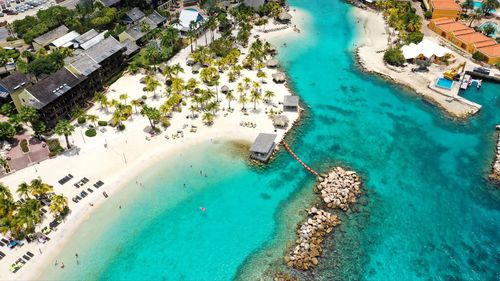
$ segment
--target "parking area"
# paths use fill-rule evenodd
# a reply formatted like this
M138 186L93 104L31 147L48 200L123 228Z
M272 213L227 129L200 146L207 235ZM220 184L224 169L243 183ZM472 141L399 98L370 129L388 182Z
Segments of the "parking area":
M22 19L27 16L36 14L38 10L48 8L55 5L59 5L64 6L71 9L75 7L79 0L68 0L58 4L53 0L0 0L0 21L12 22L19 19Z

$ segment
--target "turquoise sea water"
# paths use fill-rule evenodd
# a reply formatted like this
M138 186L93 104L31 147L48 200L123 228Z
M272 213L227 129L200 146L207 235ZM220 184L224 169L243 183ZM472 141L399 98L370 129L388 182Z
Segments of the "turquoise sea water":
M426 103L414 95L372 76L360 73L353 59L352 46L356 26L349 19L350 7L343 2L330 0L290 0L291 4L307 10L313 18L307 40L289 43L280 50L280 59L308 111L304 120L288 141L307 164L322 172L337 164L349 166L360 172L365 180L366 191L357 210L342 217L343 224L326 243L328 248L318 268L307 274L297 274L304 279L319 280L498 280L500 276L500 193L485 180L494 152L494 125L500 123L500 85L485 83L480 91L473 89L463 95L485 106L478 115L466 121L456 121L444 116L440 110ZM314 180L287 154L281 151L271 165L264 167L252 167L245 161L244 148L221 142L206 144L168 159L139 178L145 185L144 190L132 183L98 210L82 227L57 259L65 262L65 270L50 266L43 275L44 279L117 280L251 280L271 269L284 269L281 258L289 241L294 240L295 225L313 196L311 191ZM80 264L76 264L74 253L79 252ZM200 206L208 208L204 213L199 210Z

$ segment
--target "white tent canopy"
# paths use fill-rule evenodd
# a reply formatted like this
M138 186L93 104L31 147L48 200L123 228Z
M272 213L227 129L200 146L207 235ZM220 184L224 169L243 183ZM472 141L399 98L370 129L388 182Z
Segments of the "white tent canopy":
M406 60L414 59L420 56L424 56L426 58L430 58L433 56L438 57L442 57L452 52L448 49L439 45L436 43L427 39L423 39L420 43L416 44L412 43L408 45L402 46L401 49Z
M179 19L179 23L174 25L174 29L175 28L181 31L188 31L190 26L190 23L193 22L198 23L203 20L203 18L199 12L193 9L184 9L180 12Z

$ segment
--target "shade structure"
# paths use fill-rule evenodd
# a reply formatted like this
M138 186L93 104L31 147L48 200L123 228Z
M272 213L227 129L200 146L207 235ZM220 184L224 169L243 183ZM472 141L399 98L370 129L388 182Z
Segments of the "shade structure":
M278 115L273 118L273 122L274 126L279 127L287 127L289 122L289 118L286 116L281 114L279 115Z
M277 72L272 75L273 79L273 81L277 83L281 83L285 82L286 78L285 74L281 72Z
M273 54L277 53L277 49L276 46L272 45L271 44L267 50L268 52Z
M192 69L192 73L198 73L200 71L201 67L201 66L200 64L196 64L194 65L193 65Z
M285 12L283 12L279 14L278 19L281 21L288 21L292 19L292 17L289 13Z
M278 66L279 62L275 59L269 59L266 63L267 67L272 68L274 68Z
M186 63L187 66L191 66L195 65L196 62L193 60L187 60Z
M225 85L221 87L221 91L222 93L226 93L229 92L230 89L229 88L227 85Z

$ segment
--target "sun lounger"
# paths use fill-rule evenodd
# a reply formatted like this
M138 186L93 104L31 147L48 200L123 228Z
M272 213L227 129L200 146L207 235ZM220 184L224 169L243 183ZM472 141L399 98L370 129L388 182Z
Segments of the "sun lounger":
M41 212L45 214L46 212L47 214L47 209L46 211L43 207L41 210Z
M6 254L0 251L0 259L1 259L6 256Z
M34 254L29 251L25 254L32 258L34 257Z
M93 193L93 190L91 188L87 188L87 190L91 193Z
M0 241L7 245L9 244L9 241L7 239L3 238L1 238Z
M22 258L27 261L31 260L29 259L31 258L26 255L23 255Z
M0 246L2 247L6 245L2 242L0 242Z
M78 203L78 201L76 197L73 197L72 200L73 202Z

